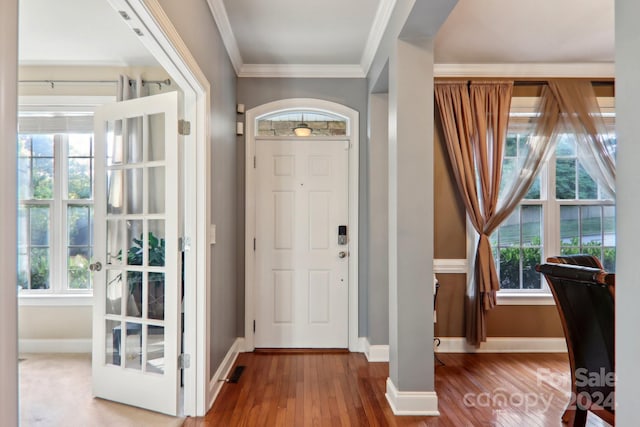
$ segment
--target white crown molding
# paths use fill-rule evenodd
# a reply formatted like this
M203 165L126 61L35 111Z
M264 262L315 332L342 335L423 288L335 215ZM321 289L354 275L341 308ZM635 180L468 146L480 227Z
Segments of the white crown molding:
M365 75L368 73L383 36L396 3L396 0L380 0L380 2L367 40L361 59L361 66Z
M434 77L480 77L545 78L581 77L588 78L613 78L615 70L614 63L507 63L503 64L434 64Z
M421 392L406 392L397 390L391 379L387 377L387 388L385 395L394 415L432 416L439 416L437 395L435 391Z
M243 64L237 77L259 77L263 78L267 77L276 78L365 78L366 74L360 65L356 64Z
M224 5L223 0L207 0L208 4L218 28L222 39L235 71L238 75L243 65L243 60L234 34Z

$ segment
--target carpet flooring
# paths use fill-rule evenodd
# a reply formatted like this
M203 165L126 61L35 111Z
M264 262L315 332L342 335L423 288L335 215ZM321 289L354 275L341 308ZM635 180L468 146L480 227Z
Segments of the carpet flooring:
M91 354L21 354L19 364L20 386L20 418L22 427L83 427L87 426L96 427L177 427L183 425L184 419L165 415L93 397L91 386Z

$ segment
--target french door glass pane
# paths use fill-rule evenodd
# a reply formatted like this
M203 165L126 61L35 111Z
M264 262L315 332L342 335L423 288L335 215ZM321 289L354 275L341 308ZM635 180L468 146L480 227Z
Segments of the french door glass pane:
M143 168L136 168L126 170L126 185L125 185L127 197L127 205L126 214L139 214L143 213Z
M148 181L149 185L148 198L148 213L165 213L165 202L164 198L165 190L165 167L150 167L148 170Z
M115 320L107 319L105 322L105 363L119 366L121 362L121 352L122 348L121 344L122 334L121 322Z
M148 275L148 318L156 320L164 320L165 277L164 273L149 272Z
M144 244L143 227L143 221L139 220L131 220L127 222L127 265L137 265L139 266L143 264L143 248Z
M148 265L162 267L165 265L165 227L164 229L165 221L163 220L148 220L148 227L149 231L148 236Z
M164 144L165 138L164 131L165 133L165 117L164 113L160 113L156 114L148 115L149 130L148 147L148 161L161 161L165 159L165 148Z
M132 164L140 163L144 161L143 154L143 123L141 117L135 117L133 118L127 118L126 123L127 127L123 138L127 143L127 163Z
M122 311L123 280L123 272L119 270L107 270L106 277L107 280L106 285L106 314L120 315Z
M142 323L126 322L126 332L125 355L126 353L125 367L129 369L142 370Z
M107 214L119 214L123 212L124 196L124 175L123 170L109 170L107 173Z
M148 372L162 374L164 373L164 326L147 325L147 355L146 371Z
M127 271L127 280L126 293L127 297L126 302L127 312L126 310L127 316L136 317L138 318L142 317L142 303L143 281L143 272L137 271Z

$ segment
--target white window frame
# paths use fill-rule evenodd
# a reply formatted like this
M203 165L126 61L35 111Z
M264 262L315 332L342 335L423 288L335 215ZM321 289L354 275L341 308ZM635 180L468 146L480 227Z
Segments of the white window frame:
M551 254L561 254L560 233L560 208L564 205L598 206L609 205L615 206L615 201L599 200L564 199L558 200L555 193L556 183L555 167L556 163L556 155L554 151L540 172L540 200L524 200L518 205L542 205L542 263ZM502 289L497 292L497 305L556 305L546 280L542 280L542 286L540 290L522 289ZM534 110L536 103L540 99L535 97L513 97L512 102L512 112L523 114L531 114ZM614 98L598 98L598 102L604 115L610 116L615 115Z
M65 256L68 244L66 233L66 214L67 206L75 204L82 205L93 205L95 200L84 200L70 201L63 197L67 193L62 187L66 180L67 166L66 162L67 144L66 138L60 138L58 133L54 136L54 198L50 201L43 201L42 204L50 206L51 210L49 236L50 246L50 288L45 290L27 289L18 291L18 301L20 306L91 306L93 302L93 289L70 289L67 285L67 257ZM19 115L29 115L33 116L64 113L77 114L93 114L96 106L115 101L115 96L20 96L19 101Z

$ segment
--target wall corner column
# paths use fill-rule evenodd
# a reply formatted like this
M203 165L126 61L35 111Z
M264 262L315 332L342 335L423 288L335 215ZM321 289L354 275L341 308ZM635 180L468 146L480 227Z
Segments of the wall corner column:
M17 115L17 75L18 53L18 0L0 0L0 29L0 49L2 56L0 63L0 199L0 222L3 226L2 250L0 260L0 275L3 279L0 286L0 425L12 426L19 424L18 385L17 303L16 268L17 263L16 210L17 199L16 190L16 137Z
M433 324L433 251L434 239L433 184L434 105L433 84L433 38L420 38L413 40L397 40L389 58L389 155L388 160L389 196L389 324L390 363L386 397L396 415L439 415L434 383Z

